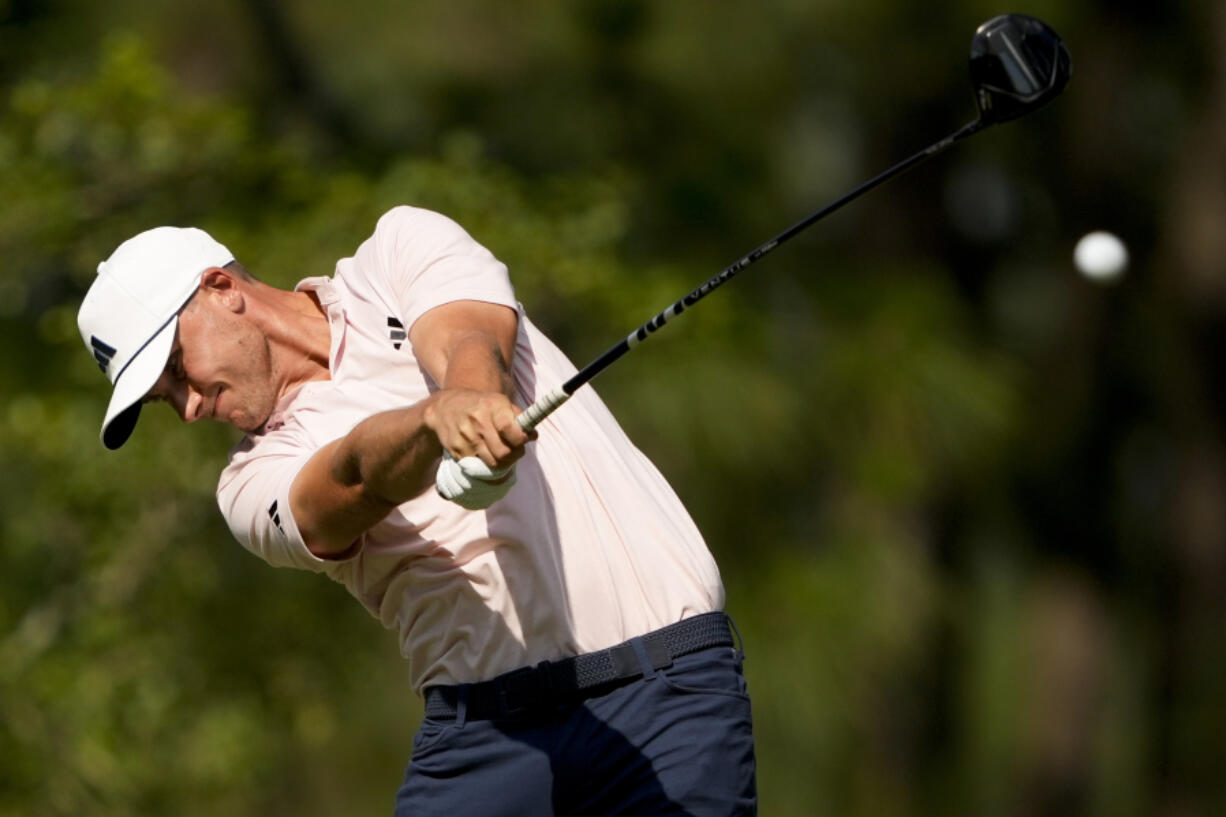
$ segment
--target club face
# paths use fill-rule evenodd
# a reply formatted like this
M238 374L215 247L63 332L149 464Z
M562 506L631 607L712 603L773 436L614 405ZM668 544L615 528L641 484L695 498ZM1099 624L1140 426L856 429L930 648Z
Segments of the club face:
M996 17L980 26L973 38L970 56L970 71L982 122L988 124L1006 121L1025 115L1051 100L1063 90L1072 73L1071 56L1058 35L1042 21L1025 15L1009 14Z

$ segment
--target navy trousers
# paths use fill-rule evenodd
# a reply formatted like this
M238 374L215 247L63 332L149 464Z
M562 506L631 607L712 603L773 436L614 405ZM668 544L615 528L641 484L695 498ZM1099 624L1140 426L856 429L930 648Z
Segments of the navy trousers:
M755 764L749 699L741 668L742 654L733 647L714 647L679 657L667 669L649 670L647 675L604 694L531 719L502 720L469 720L462 709L453 720L424 720L413 742L412 759L396 801L396 817L529 817L573 815L688 815L692 817L727 817L756 814Z

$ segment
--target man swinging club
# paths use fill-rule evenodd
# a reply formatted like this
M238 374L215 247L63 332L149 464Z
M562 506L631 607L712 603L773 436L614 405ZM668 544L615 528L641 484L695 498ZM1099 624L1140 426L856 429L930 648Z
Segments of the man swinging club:
M218 483L217 502L237 540L269 564L326 573L398 635L413 690L424 697L425 714L396 803L397 815L754 814L757 808L749 702L716 564L692 520L660 473L632 444L592 389L584 389L530 433L515 422L521 408L576 370L533 324L515 299L506 268L453 221L426 210L400 206L385 214L353 256L337 262L333 277L308 277L289 292L259 282L206 232L159 226L127 240L102 264L78 314L83 340L114 386L101 431L105 446L118 449L132 433L144 402L167 401L186 422L210 417L245 431Z

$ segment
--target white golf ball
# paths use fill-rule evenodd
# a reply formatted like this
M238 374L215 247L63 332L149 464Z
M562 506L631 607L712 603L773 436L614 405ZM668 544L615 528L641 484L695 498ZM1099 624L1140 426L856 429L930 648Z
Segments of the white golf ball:
M1073 255L1075 265L1080 272L1089 279L1100 282L1110 282L1119 278L1127 268L1129 261L1128 250L1122 241L1112 233L1104 231L1094 231L1083 236L1076 244Z

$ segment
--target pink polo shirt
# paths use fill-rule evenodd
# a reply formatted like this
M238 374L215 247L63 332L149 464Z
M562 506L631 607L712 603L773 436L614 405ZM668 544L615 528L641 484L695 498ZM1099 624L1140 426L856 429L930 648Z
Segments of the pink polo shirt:
M218 484L218 504L239 542L269 563L321 572L341 583L388 628L397 631L415 691L430 685L479 681L539 661L601 649L681 619L723 607L723 591L717 567L693 521L660 473L626 436L592 388L585 387L537 428L540 435L517 465L517 482L506 497L484 511L469 512L429 491L401 505L363 535L356 555L342 561L319 560L307 550L290 511L289 491L297 472L314 452L372 414L416 403L437 388L416 359L406 331L430 308L462 299L489 302L518 309L519 325L513 369L521 408L574 374L574 366L529 320L516 302L505 266L450 219L426 210L400 206L385 214L353 258L339 260L334 276L305 279L296 288L316 292L331 325L330 380L312 382L283 397L263 430L246 436L235 448Z

